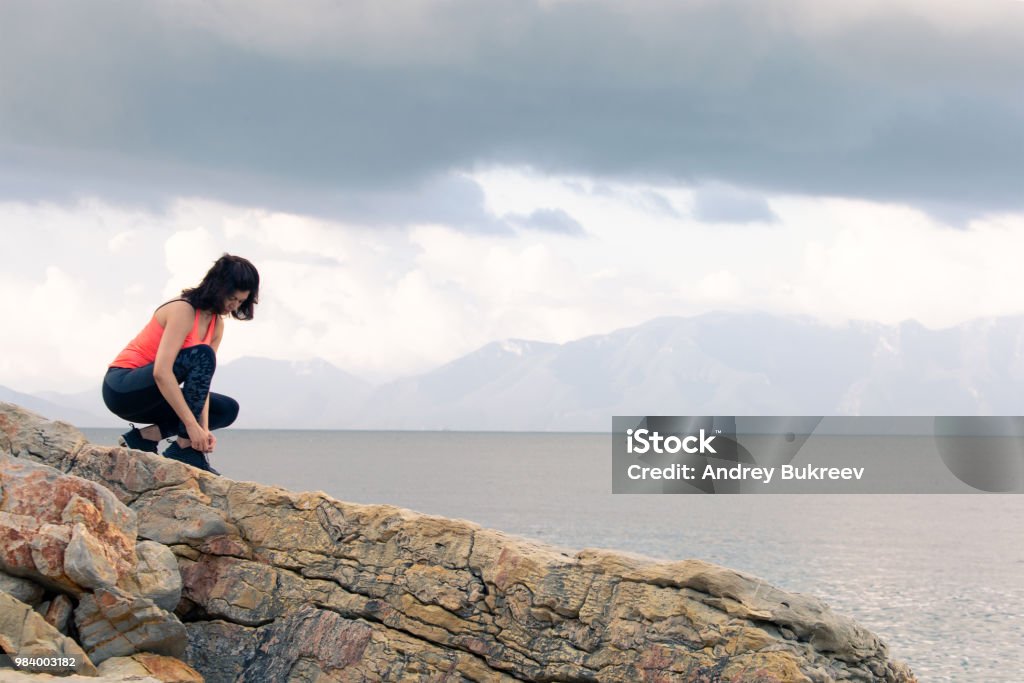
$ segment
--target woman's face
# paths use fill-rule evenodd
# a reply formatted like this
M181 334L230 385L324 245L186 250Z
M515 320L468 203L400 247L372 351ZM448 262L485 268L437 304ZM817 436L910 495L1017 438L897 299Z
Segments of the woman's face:
M226 299L222 307L222 314L230 314L237 310L247 299L249 296L250 292L245 290L237 290Z

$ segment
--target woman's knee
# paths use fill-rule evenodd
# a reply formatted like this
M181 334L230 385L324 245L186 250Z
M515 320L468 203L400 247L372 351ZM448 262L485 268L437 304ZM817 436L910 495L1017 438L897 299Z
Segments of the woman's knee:
M234 423L237 418L240 408L239 403L231 397L220 394L211 393L210 398L211 403L210 408L210 423L211 429L217 429L229 426Z
M175 375L179 381L184 381L186 376L192 373L198 373L202 376L212 377L216 368L216 353L210 345L200 344L182 349L178 354L173 367Z
M225 396L225 408L224 408L228 424L232 424L237 419L240 408L240 404L235 399Z
M212 370L216 368L216 353L210 344L199 344L186 350L195 349L194 353L204 363L209 365Z

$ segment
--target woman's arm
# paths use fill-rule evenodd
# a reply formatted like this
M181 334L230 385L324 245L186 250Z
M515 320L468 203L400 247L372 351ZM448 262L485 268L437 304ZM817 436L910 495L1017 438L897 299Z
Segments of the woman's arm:
M210 397L208 393L205 401L201 417L200 424L203 428L209 430L209 413Z
M165 307L166 321L154 365L154 379L161 393L185 426L192 446L198 450L207 451L210 447L209 431L203 427L192 413L185 400L173 371L174 362L194 321L194 310L191 305L183 301L175 301Z

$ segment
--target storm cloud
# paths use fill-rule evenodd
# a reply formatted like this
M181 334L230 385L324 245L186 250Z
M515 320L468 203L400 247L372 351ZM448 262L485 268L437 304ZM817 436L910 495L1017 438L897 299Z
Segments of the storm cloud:
M853 197L986 212L1022 209L1024 134L1024 2L847 2L811 0L693 0L689 2L444 2L308 2L45 2L0 4L0 195L46 198L87 194L146 202L191 195L383 224L438 219L469 230L509 230L457 174L496 165L527 167L542 172L696 185L725 185L760 192ZM770 218L755 201L739 207L715 195L703 208ZM532 227L577 231L569 222L539 220Z

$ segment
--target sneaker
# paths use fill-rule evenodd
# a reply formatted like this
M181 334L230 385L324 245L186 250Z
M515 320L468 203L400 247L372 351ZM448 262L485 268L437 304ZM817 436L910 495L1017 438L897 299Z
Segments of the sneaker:
M132 424L130 430L119 437L118 444L123 447L146 452L157 453L158 442L144 438L139 430Z
M163 451L163 456L211 473L217 475L221 474L210 465L207 455L191 447L182 448L175 440Z

